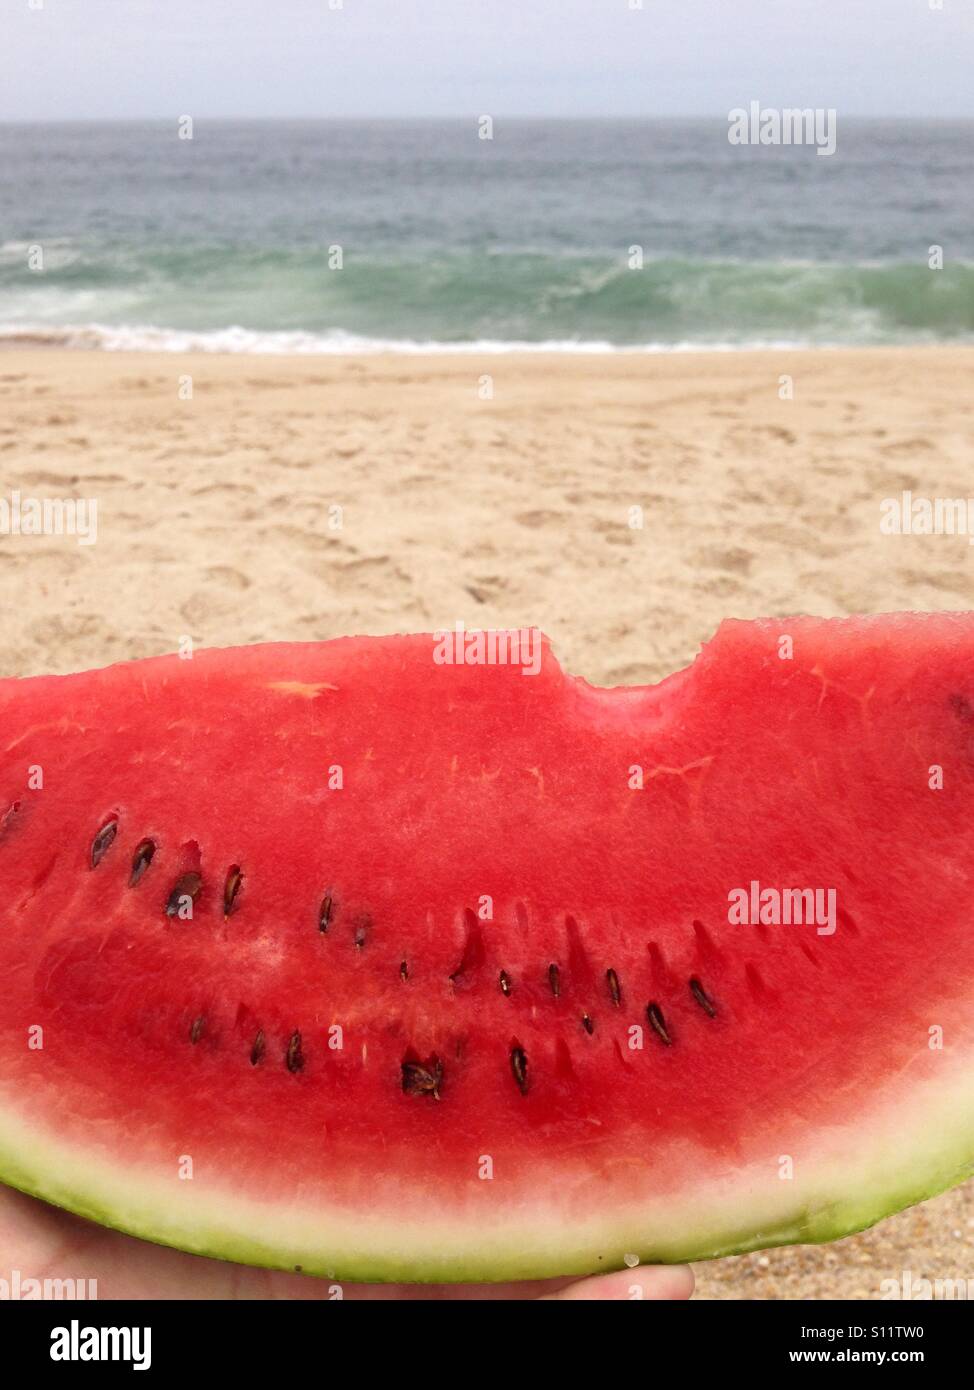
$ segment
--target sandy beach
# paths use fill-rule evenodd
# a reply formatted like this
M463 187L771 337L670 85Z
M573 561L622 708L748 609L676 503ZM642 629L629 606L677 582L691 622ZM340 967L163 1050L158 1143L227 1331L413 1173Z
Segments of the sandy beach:
M649 683L688 663L723 617L974 607L974 556L966 536L883 536L879 504L906 491L931 498L972 496L974 348L701 354L318 357L183 356L16 350L0 353L0 497L96 500L97 542L83 546L75 536L0 536L0 675L65 672L173 650L187 636L201 646L470 626L542 626L566 668L598 684ZM697 1296L713 1298L879 1297L888 1278L961 1278L974 1273L974 1189L969 1185L831 1248L773 1251L699 1268ZM793 399L781 399L783 375L793 381Z
M97 499L98 544L83 547L68 537L0 537L0 587L4 611L0 664L3 674L65 671L171 650L184 634L205 645L431 629L462 619L470 626L541 625L568 669L600 684L650 682L686 664L724 616L971 607L974 576L966 537L884 537L879 528L881 499L901 494L967 497L974 416L970 387L974 349L571 357L567 356L234 357L10 351L0 355L0 495ZM778 399L781 374L794 380L794 400ZM478 396L482 375L493 377L493 400ZM628 525L633 506L643 508L642 530Z

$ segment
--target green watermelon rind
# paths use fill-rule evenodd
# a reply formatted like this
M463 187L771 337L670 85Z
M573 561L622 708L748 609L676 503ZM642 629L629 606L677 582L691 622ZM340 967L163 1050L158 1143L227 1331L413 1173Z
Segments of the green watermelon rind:
M277 1246L271 1241L247 1237L216 1222L180 1229L165 1212L155 1213L149 1204L122 1217L118 1210L77 1190L53 1172L46 1176L37 1162L37 1145L33 1146L32 1176L10 1148L0 1145L0 1183L115 1231L195 1255L255 1267L302 1273L333 1281L388 1283L476 1283L531 1280L607 1272L631 1265L634 1254L642 1265L693 1262L782 1246L833 1242L869 1228L890 1215L956 1186L974 1173L974 1139L961 1157L955 1150L926 1165L927 1181L836 1199L805 1208L779 1224L755 1231L743 1208L739 1210L738 1231L686 1231L685 1238L648 1241L608 1239L602 1253L589 1243L572 1252L555 1253L544 1250L542 1233L533 1246L524 1226L510 1233L510 1253L497 1255L469 1251L448 1253L434 1247L423 1250L417 1242L397 1256L347 1249L324 1255L320 1249L298 1244ZM120 1170L105 1174L106 1186L125 1179ZM397 1243L394 1231L384 1243L387 1251ZM882 1153L876 1159L882 1172Z

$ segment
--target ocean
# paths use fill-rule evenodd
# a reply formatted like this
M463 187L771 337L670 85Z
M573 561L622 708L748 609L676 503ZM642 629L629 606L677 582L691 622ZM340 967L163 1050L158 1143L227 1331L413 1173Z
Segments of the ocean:
M478 138L478 120L195 122L192 139L178 139L177 122L0 125L0 341L40 341L79 347L299 352L393 350L657 350L974 341L974 122L842 121L840 113L836 154L822 158L813 147L730 145L727 120L495 120L492 141ZM928 265L933 246L943 249L943 269Z

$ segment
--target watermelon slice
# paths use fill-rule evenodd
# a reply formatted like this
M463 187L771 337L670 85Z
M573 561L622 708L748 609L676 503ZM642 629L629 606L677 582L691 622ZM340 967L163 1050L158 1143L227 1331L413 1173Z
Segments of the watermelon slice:
M493 1280L609 1270L630 1259L673 1261L842 1236L967 1177L974 1154L974 614L725 623L690 668L653 687L603 690L567 676L535 636L399 637L205 651L72 676L0 681L0 1178L110 1226L199 1253L352 1279Z

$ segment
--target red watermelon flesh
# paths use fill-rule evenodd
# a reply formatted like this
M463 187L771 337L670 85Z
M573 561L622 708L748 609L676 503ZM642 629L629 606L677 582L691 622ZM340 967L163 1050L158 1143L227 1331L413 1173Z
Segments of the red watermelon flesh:
M201 1253L354 1279L451 1280L542 1276L618 1267L627 1256L666 1261L841 1236L966 1177L974 1158L974 615L726 622L691 667L654 687L602 690L565 675L545 644L538 661L444 662L444 642L424 635L205 651L71 676L0 681L0 1178L119 1229Z

